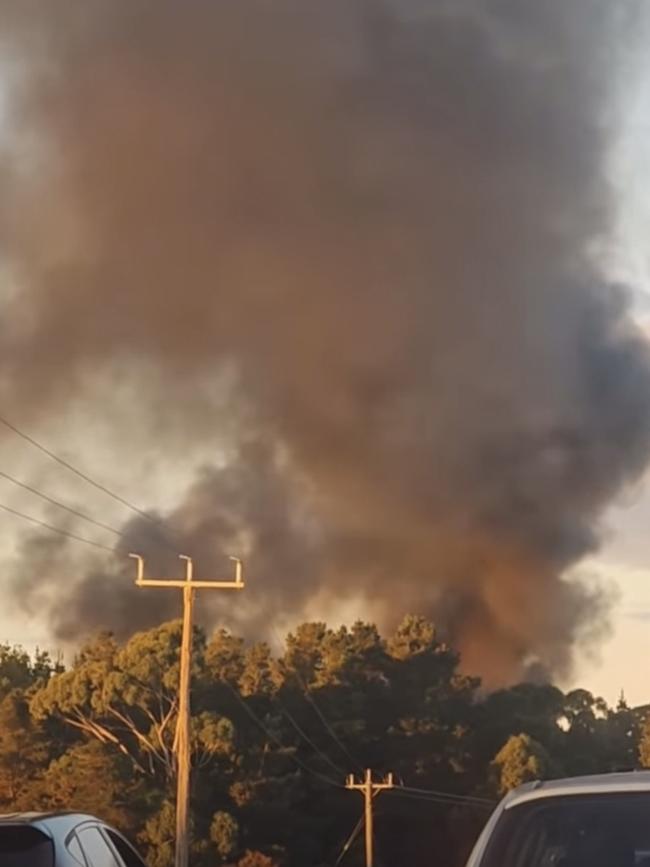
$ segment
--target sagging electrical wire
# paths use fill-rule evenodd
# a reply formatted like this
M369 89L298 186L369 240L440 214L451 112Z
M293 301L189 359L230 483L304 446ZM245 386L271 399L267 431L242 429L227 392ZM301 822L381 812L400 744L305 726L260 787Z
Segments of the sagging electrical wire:
M0 470L0 477L38 497L44 501L64 510L70 514L111 533L120 537L126 537L125 533L108 524L103 523L84 513L54 498L34 487L18 479L4 471Z
M102 543L91 540L50 524L6 505L0 503L0 509L24 520L67 538L80 542L111 553L118 553L114 547L110 547Z
M328 755L317 746L314 742L305 732L281 701L276 695L275 700L281 711L298 733L312 749L318 755L336 772L340 774L343 779L346 775L344 770L330 759Z
M450 794L441 793L438 795L428 795L418 794L399 787L396 787L385 794L394 797L401 797L426 803L433 803L443 805L449 807L464 807L470 809L474 809L490 811L494 809L495 804L487 801L478 802L474 799Z
M483 797L446 792L438 790L432 790L406 786L401 786L400 790L415 794L427 795L443 797L452 797L466 801L471 801L475 803L490 806L495 806L495 801Z
M158 536L163 543L177 554L178 552L176 547L169 540L163 531L170 531L163 522L158 520L122 496L116 493L81 470L65 459L61 457L23 431L4 417L0 416L0 423L47 456L89 484L140 516L157 529Z
M227 686L237 701L243 708L248 715L266 735L273 742L282 749L286 748L280 739L269 730L243 699L233 685L224 679L223 683ZM322 782L339 789L345 788L329 777L316 771L307 765L294 754L288 753L288 757L302 769L317 778Z
M293 669L291 673L294 675L306 700L311 704L322 723L334 741L346 756L360 771L364 770L362 764L354 757L346 746L340 739L311 694L307 686L297 670ZM287 643L279 636L278 630L272 627L276 639L281 647Z
M364 823L364 818L362 814L355 827L346 841L335 863L334 867L338 867L341 862L353 844Z

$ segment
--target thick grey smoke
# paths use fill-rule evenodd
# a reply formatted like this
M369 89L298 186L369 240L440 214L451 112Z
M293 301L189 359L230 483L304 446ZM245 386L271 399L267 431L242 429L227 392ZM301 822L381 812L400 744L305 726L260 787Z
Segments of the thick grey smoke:
M253 624L305 607L318 594L340 599L362 592L385 620L408 609L431 612L463 649L467 666L498 681L520 676L530 666L566 673L575 643L602 613L600 599L562 578L564 570L596 547L602 510L646 466L650 445L650 365L647 345L630 321L624 291L608 286L592 253L611 230L612 201L605 175L625 50L640 28L638 3L607 0L399 0L188 0L63 0L55 4L5 0L0 5L0 46L9 95L0 223L5 267L15 289L0 327L1 396L23 418L41 418L79 394L92 402L93 382L119 364L134 379L147 375L138 415L156 422L155 447L188 451L228 430L234 445L227 461L206 469L166 521L207 573L235 546L246 549L254 587L238 611ZM62 586L46 607L54 628L64 635L84 625L139 626L165 613L134 593L124 571L108 586L89 565L83 578ZM31 596L25 583L41 550L26 542L20 562L22 599L43 605L42 572ZM182 442L164 424L177 398L189 416ZM148 546L138 520L126 528L136 544ZM218 381L228 417L207 396Z

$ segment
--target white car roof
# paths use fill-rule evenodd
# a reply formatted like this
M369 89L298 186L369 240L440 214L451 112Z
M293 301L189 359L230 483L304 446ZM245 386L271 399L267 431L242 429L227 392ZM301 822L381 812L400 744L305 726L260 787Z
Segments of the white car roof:
M528 783L511 792L504 802L504 809L509 809L521 803L544 798L578 795L626 793L635 792L650 792L650 771L632 771L634 772L616 773L571 778L549 781Z

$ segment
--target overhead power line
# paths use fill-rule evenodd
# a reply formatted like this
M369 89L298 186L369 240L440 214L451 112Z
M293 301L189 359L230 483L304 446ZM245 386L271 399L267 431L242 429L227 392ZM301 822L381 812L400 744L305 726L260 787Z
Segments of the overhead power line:
M108 531L120 537L125 537L125 533L109 525L97 520L86 514L57 500L43 492L32 486L19 480L6 472L0 470L0 476L11 483L31 493L45 501L59 508L100 528Z
M418 802L422 804L434 804L450 808L454 807L459 808L485 810L492 810L492 808L485 805L448 798L430 797L417 796L409 793L402 793L395 791L392 796L395 796L410 799Z
M52 451L0 415L0 423L47 456L89 484L146 520L152 525L158 529L162 541L176 553L176 547L172 545L160 531L166 528L164 524L125 498L115 492Z
M454 806L488 810L492 810L496 804L486 800L443 793L436 795L420 794L401 787L396 787L393 791L388 794L428 803L434 803L444 805L451 807Z
M358 769L362 769L362 765L352 754L338 736L333 728L309 691L306 686L302 685L303 694L312 706L324 726L334 741L346 756ZM299 682L302 683L297 672L296 672Z
M116 553L116 549L103 544L78 535L74 533L52 525L17 510L4 504L0 504L0 509L17 517L55 533L68 538L112 553Z
M364 820L364 815L362 815L345 843L335 863L335 867L339 865L354 842L359 832L363 826Z
M233 685L226 680L222 681L232 693L235 698L249 716L266 735L269 739L282 749L286 747L279 738L270 731L243 699ZM344 788L339 784L329 777L316 771L300 760L296 755L289 753L288 757L303 770L331 786L338 788Z
M399 790L415 794L443 797L451 797L465 801L471 801L480 804L491 806L495 806L495 801L477 796L457 794L436 790L423 789L414 787L404 786Z
M297 722L285 706L276 695L276 700L281 711L286 717L294 728L303 739L311 748L319 756L335 771L343 775L344 771L332 761L326 753L320 749Z
M311 694L307 686L296 668L291 672L295 677L306 700L311 704L320 720L334 741L347 758L360 770L364 770L362 764L354 757L346 746L340 739ZM285 642L280 636L276 628L272 627L275 635L281 647L285 646Z

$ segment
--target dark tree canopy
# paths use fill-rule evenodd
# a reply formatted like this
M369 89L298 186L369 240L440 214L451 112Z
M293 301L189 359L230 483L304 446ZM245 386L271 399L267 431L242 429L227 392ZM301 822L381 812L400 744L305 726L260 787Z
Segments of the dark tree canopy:
M371 766L377 775L391 771L409 790L383 794L378 801L377 850L384 862L424 867L435 850L440 867L460 866L488 813L473 801L431 800L430 792L494 799L518 784L537 777L616 770L650 765L650 730L647 709L631 709L623 699L613 708L582 688L566 693L551 685L521 684L486 695L479 681L462 672L458 653L439 639L434 626L424 618L408 615L392 635L382 636L370 622L332 629L323 623L303 623L287 636L279 656L263 643L248 645L222 628L209 637L195 629L192 685L193 827L192 862L197 867L324 867L335 864L360 815L361 800L342 786L347 775ZM152 867L173 867L175 766L173 748L181 623L174 621L135 635L123 643L104 633L83 647L67 671L42 652L32 657L19 648L0 646L0 810L68 807L92 812L119 826L141 844ZM357 836L346 854L348 864L360 863L363 843Z

